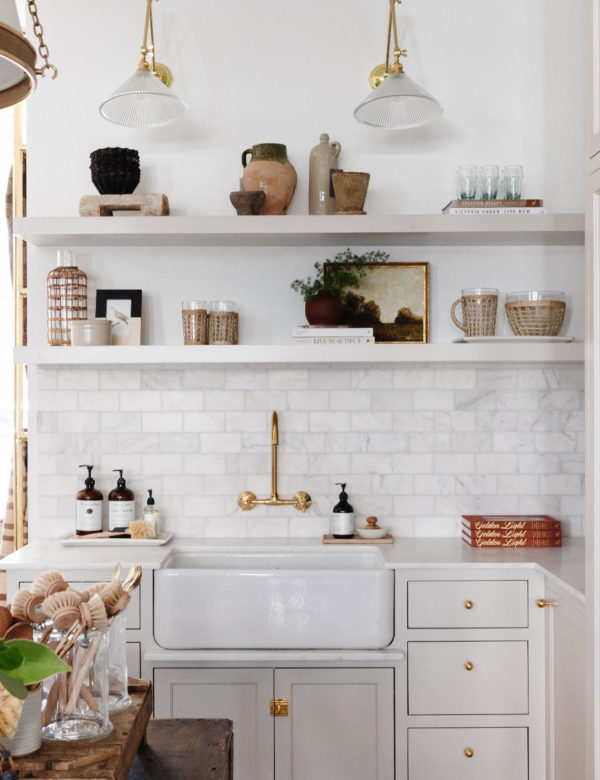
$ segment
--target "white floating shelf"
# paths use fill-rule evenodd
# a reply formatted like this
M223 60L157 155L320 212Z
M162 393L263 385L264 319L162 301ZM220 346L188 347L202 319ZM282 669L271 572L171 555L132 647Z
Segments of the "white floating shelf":
M580 214L488 215L439 215L296 216L218 216L194 217L180 216L158 217L37 217L14 219L14 233L32 244L41 247L80 246L349 246L372 245L385 246L406 245L410 246L525 245L584 245L584 216Z
M299 345L175 346L43 347L21 347L14 350L14 361L19 364L49 366L163 366L270 365L362 364L451 363L578 363L584 360L584 343L565 343L521 344L500 344L470 344L342 345L338 346L320 345Z

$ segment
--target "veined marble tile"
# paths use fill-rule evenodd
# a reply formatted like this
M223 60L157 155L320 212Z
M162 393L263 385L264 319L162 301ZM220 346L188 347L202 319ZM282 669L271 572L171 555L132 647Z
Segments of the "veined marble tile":
M178 390L182 389L184 372L181 370L150 369L141 371L141 390Z
M391 389L393 385L393 373L392 369L376 368L378 369L369 368L367 369L353 369L350 374L350 387L353 389L376 390L382 390Z

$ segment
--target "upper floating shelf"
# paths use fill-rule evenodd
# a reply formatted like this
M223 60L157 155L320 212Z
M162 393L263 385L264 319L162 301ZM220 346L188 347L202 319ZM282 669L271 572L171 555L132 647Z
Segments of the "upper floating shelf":
M58 347L48 346L15 348L14 361L19 364L54 366L169 366L268 365L365 364L451 363L516 363L537 364L553 362L575 363L584 361L584 343L513 343L490 344L390 344L368 345L296 345L183 346L179 345L79 347Z
M151 217L132 216L114 217L39 217L14 219L14 233L38 247L83 246L340 246L344 245L413 246L459 246L584 245L584 216L580 214L486 215L440 215L292 216L215 216L197 217L185 216Z

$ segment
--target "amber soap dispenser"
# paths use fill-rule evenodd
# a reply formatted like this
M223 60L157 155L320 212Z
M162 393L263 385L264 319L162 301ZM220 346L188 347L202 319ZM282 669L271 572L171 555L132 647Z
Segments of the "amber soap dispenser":
M118 472L119 476L116 487L110 492L108 497L109 507L109 526L108 530L112 532L116 531L121 532L125 531L135 519L135 499L133 491L126 487L126 481L123 477L123 469L113 469L113 471Z
M79 468L86 468L88 471L88 476L85 481L85 488L78 492L76 498L76 535L85 535L103 531L103 495L99 490L95 489L95 481L92 476L93 465L80 465Z

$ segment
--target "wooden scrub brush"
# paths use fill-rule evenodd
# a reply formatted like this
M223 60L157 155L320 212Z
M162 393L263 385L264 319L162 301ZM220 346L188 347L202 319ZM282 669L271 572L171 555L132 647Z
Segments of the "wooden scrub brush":
M125 609L131 600L131 596L123 588L122 583L118 580L113 580L100 591L99 595L106 609L107 615L112 616L117 615Z
M81 602L88 602L90 598L94 593L98 593L107 586L108 583L103 582L94 584L82 591L78 591L81 597Z
M46 616L53 621L55 627L60 631L68 631L75 621L79 621L80 613L79 606L81 602L81 596L77 591L67 590L52 594L45 599L42 604L42 610Z
M79 606L81 618L81 630L88 630L93 628L100 631L104 631L108 625L108 619L107 612L101 597L97 594L93 594L88 602L82 602Z
M33 629L32 625L26 622L14 622L6 632L4 636L4 640L17 639L24 639L33 640Z
M40 595L46 598L51 595L58 592L65 591L69 588L68 584L64 579L61 573L57 571L48 571L41 574L33 581L31 590L34 595Z
M4 606L0 606L0 636L2 638L11 625L13 621L13 616L11 612L8 608Z
M102 600L98 594L93 594L88 602L81 602L79 606L79 620L69 627L67 634L60 642L55 652L61 659L71 649L79 636L85 631L93 628L102 631L106 630L108 623L108 617Z
M44 600L43 596L33 594L24 588L16 593L11 605L11 611L16 620L27 622L32 624L42 622L44 618L44 614L39 611L38 609Z

